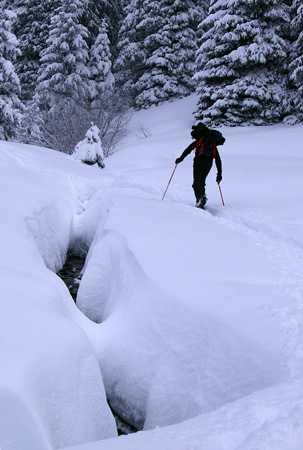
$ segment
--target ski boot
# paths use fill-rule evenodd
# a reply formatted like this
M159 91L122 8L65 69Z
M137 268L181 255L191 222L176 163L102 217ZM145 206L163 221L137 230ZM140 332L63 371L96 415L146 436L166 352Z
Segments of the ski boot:
M207 201L207 198L205 194L204 196L202 196L198 201L197 199L196 206L197 208L204 209L205 205Z

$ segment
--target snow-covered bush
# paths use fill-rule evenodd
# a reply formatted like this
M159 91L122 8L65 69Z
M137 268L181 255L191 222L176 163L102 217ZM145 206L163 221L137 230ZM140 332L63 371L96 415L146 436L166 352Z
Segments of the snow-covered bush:
M127 129L127 125L131 117L127 99L116 93L109 91L101 96L91 104L78 102L74 99L58 95L56 97L56 103L51 110L39 112L42 120L41 130L42 136L40 140L44 145L58 150L68 154L72 153L76 145L85 135L92 122L98 125L102 142L103 152L106 157L114 152L118 143L125 134ZM38 143L36 140L30 143Z
M100 168L104 168L105 166L103 159L104 159L100 136L100 131L98 127L92 122L91 126L85 136L84 140L80 141L76 146L72 157L77 160L80 160L84 163L91 165L97 164Z

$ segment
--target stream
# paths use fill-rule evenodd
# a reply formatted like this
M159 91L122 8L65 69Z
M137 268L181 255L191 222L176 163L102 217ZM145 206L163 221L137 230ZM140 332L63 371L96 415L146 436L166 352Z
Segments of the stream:
M65 263L61 270L57 274L64 282L68 288L71 296L76 304L77 302L77 295L82 276L82 272L85 262L85 258L76 255L71 252L68 252ZM116 421L118 435L125 435L139 431L136 428L126 422L112 409L110 403L109 406Z

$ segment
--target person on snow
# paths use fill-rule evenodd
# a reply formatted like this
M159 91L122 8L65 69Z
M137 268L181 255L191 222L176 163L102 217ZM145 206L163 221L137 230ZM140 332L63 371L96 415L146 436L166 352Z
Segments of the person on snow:
M178 164L183 161L185 157L191 153L195 148L195 155L193 165L193 185L192 185L196 199L196 206L203 209L206 203L207 199L205 192L206 178L211 169L214 158L216 163L217 173L216 181L219 185L222 179L222 165L220 156L216 145L222 145L225 141L225 139L219 131L211 130L201 122L192 127L191 136L195 141L188 146L183 152L181 156L175 160L175 164Z

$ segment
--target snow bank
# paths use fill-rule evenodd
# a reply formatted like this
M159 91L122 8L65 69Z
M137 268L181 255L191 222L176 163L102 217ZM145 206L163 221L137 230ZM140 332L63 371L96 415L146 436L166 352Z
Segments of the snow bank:
M115 436L116 432L114 421L107 405L101 373L90 342L78 323L83 321L64 284L53 272L62 266L69 243L73 218L87 199L84 193L90 193L93 184L92 180L85 185L85 179L78 176L78 185L83 186L79 197L70 176L76 178L79 164L70 162L66 156L50 150L1 142L0 169L0 198L2 218L0 230L1 264L0 367L0 448L6 450L36 450L51 449L78 443ZM60 168L61 162L71 169L70 175Z
M157 201L123 197L103 200L104 194L97 209L108 211L103 216L88 255L77 301L78 307L91 319L101 324L98 337L93 340L102 370L106 391L112 406L120 415L135 426L147 429L176 423L215 408L283 380L285 372L277 356L281 328L274 318L267 318L266 322L260 324L258 310L269 303L268 296L274 296L274 302L285 302L270 284L271 269L263 262L264 254L247 239L219 224L208 213ZM197 237L194 247L181 237L185 235ZM93 207L88 206L82 218L98 205L95 196ZM233 265L225 256L233 251ZM213 246L214 239L216 243L215 254Z
M223 162L223 191L227 206L223 209L213 171L209 176L207 186L209 200L207 213L193 209L191 156L179 165L164 202L160 201L174 166L174 160L188 144L190 110L185 100L182 104L185 120L182 125L176 105L165 105L166 110L140 112L133 122L134 129L123 150L108 158L107 168L117 175L108 192L96 193L77 223L90 237L94 235L79 293L78 303L83 312L101 325L91 338L102 368L106 389L114 407L131 422L146 429L177 422L201 413L195 445L204 438L202 418L214 417L216 408L226 408L227 417L241 397L243 423L238 422L243 442L251 431L243 425L250 413L245 414L246 395L259 390L266 403L268 392L265 386L274 386L293 376L300 377L302 361L300 290L302 286L302 213L297 207L302 201L302 157L299 150L302 126L292 127L278 126L263 128L222 129L227 141L221 151ZM226 439L230 432L214 426L212 449L226 448L234 450L236 441ZM126 439L142 448L161 448L169 429L164 430L158 443L149 444L148 440L159 432ZM281 417L290 416L286 432L292 435L292 407L279 406L279 386L271 391ZM176 448L184 429L179 425L172 429L171 440L167 448ZM150 135L147 139L134 138L139 122L149 127ZM194 430L193 422L186 422L189 429L186 439ZM255 411L262 424L262 406ZM165 124L170 116L172 120L165 134ZM121 440L112 446L126 445L127 440ZM293 435L295 443L300 436L299 431ZM180 448L188 448L185 439ZM170 130L174 119L175 131Z
M271 450L300 450L302 446L303 431L302 410L302 383L279 385L251 395L231 404L226 405L208 414L203 414L198 417L173 426L152 430L95 443L72 447L70 450L131 450L135 449L146 450L160 449L165 450L182 450L197 449L220 450L254 450L258 449Z
M208 448L212 450L233 450L237 448L298 449L302 440L302 370L303 366L302 281L303 212L301 208L303 191L301 142L302 126L289 127L283 126L221 129L227 140L221 151L223 166L222 190L227 207L222 207L213 169L207 180L208 206L205 212L193 208L192 175L192 156L178 166L164 202L162 196L173 169L175 159L191 141L189 136L195 99L191 97L134 114L124 147L108 159L105 170L87 166L65 155L47 149L0 142L0 196L2 217L0 235L2 253L0 337L1 342L0 409L0 447L6 450L57 448L83 443L86 450L111 448L170 449ZM66 287L53 272L61 266L70 245L80 252L89 251L79 293L79 307L94 323L75 307ZM106 401L102 380L114 408L136 425L147 429L170 424L174 425L123 438L103 440L117 434ZM140 125L149 129L148 138L142 139ZM87 443L99 439L100 443Z

